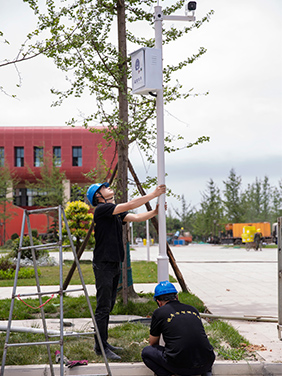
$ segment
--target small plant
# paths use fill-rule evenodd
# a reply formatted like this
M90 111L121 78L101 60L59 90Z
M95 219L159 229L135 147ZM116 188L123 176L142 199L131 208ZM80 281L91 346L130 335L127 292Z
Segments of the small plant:
M0 280L4 280L13 279L15 278L15 274L16 264L10 259L11 255L7 255L5 256L0 258ZM18 277L20 279L28 279L33 278L35 277L35 273L33 268L22 268L19 270ZM38 274L40 277L41 273L40 269L38 269L38 270Z
M11 261L10 256L11 255L7 255L0 258L0 270L5 271L10 270L8 269L15 270L16 268L16 267L15 263Z
M38 230L36 229L32 229L32 237L34 238L38 238Z
M27 279L34 278L35 276L35 272L33 268L21 268L19 271L18 275L18 279ZM14 279L15 277L15 269L10 269L4 270L0 269L0 280ZM41 276L41 272L40 269L37 269L38 273L38 276Z
M11 249L12 248L13 240L12 239L8 239L5 243L5 246L3 246L7 249Z
M72 237L77 252L79 248L87 233L93 218L93 214L89 213L89 207L87 204L80 201L75 201L71 202L68 202L65 211L66 216ZM62 232L64 237L64 244L70 244L66 228L65 229L65 225ZM89 246L94 244L94 236L92 233L88 242Z
M0 280L14 279L15 274L15 270L13 269L8 269L6 270L0 269Z
M20 237L19 236L17 233L13 233L11 236L11 240L14 240Z
M13 241L12 252L13 250L13 257L17 257L19 246L20 239L18 238ZM31 249L25 249L21 251L21 259L23 259L27 258L31 260L32 260L32 253ZM40 249L34 249L35 255L36 260L46 254L48 254L48 251ZM30 244L30 240L29 236L24 236L26 237L23 237L22 247L28 247ZM33 241L33 245L38 245L42 243L38 240L39 239L33 237L32 239Z

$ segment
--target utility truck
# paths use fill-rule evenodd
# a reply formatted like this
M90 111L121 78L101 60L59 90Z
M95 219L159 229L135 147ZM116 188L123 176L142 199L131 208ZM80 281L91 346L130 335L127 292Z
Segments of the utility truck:
M226 231L222 231L220 235L220 243L223 244L231 244L238 245L242 244L242 234L244 234L244 227L248 227L251 226L255 227L256 230L260 230L260 231L262 235L262 242L265 243L269 243L273 242L273 239L271 231L271 227L269 222L259 222L253 223L250 222L246 223L229 223L224 225Z

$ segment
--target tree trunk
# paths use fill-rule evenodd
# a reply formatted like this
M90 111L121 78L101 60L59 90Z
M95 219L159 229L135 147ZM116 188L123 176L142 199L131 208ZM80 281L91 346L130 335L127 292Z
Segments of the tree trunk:
M120 138L118 142L118 163L117 186L118 197L117 202L119 203L128 201L127 187L128 177L128 111L127 88L127 57L126 38L125 7L124 0L117 0L118 39L119 59L119 68L120 76L119 74L120 81L118 97L119 103L119 130ZM127 277L127 257L125 251L125 259L123 263L123 301L126 305L128 300ZM124 248L126 251L126 246L128 239L126 226L124 226L123 237Z

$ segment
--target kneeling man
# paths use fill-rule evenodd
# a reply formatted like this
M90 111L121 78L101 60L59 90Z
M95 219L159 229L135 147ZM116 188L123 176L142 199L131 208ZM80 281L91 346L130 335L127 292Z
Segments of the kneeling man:
M147 367L151 369L158 376L168 376L179 375L188 376L193 375L212 376L211 370L215 357L212 347L208 339L201 321L199 313L193 306L183 304L178 300L177 291L173 284L167 281L163 281L158 284L155 289L154 299L160 307L154 311L151 322L149 346L145 347L142 352L142 358ZM160 346L159 342L161 334L166 345Z

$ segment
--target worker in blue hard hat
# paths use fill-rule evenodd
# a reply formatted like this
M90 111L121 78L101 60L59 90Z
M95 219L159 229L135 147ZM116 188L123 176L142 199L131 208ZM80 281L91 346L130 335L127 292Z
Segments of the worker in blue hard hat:
M96 207L94 214L95 232L95 246L93 254L93 268L95 276L97 305L95 313L95 317L105 352L108 359L115 360L122 359L114 352L122 349L112 346L107 342L108 336L108 329L109 315L114 306L117 293L117 288L120 276L120 265L124 258L124 251L122 231L122 225L128 222L139 222L148 220L158 214L158 204L154 210L138 214L130 213L128 211L138 208L149 201L165 193L166 189L165 185L160 185L156 187L154 191L144 196L135 198L127 203L115 204L114 197L114 191L110 188L108 183L94 184L89 187L87 193L87 197L92 206ZM96 354L101 355L101 351L96 335L95 337L95 350Z
M92 206L97 206L98 202L97 199L98 195L101 195L101 192L98 191L104 186L105 187L109 187L109 184L107 183L100 183L96 184L93 184L88 188L87 193L87 198Z
M174 285L168 281L162 281L156 286L155 291L154 298L157 303L159 308L154 311L152 317L150 331L149 346L145 347L142 352L142 358L147 367L153 371L156 376L193 375L212 376L212 366L215 359L215 355L212 347L208 339L201 321L200 315L197 309L193 306L181 303L178 299L177 291ZM164 345L160 345L160 338L162 334Z

